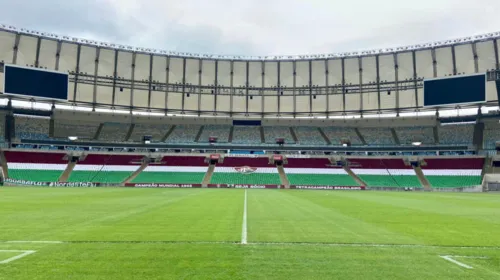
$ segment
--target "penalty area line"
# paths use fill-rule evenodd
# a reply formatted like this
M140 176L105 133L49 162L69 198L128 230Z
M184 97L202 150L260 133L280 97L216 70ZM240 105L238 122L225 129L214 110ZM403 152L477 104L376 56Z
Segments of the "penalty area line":
M243 216L242 227L241 244L247 244L247 189L245 189L244 198L244 205Z
M31 254L35 253L37 251L31 250L0 250L0 252L15 253L22 253L13 257L3 260L0 261L0 264L6 264L11 262L22 258Z
M444 255L440 255L439 257L444 259L457 265L461 267L463 267L467 269L473 269L473 267L463 263L456 260L454 259L456 258L460 258L479 259L488 259L488 257L478 256L458 256Z

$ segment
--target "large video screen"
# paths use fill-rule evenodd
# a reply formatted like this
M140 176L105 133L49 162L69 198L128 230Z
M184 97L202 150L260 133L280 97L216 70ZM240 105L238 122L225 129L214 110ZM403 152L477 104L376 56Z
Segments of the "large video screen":
M66 100L68 99L68 74L53 71L49 71L42 69L15 66L13 65L4 65L4 93L12 95L21 95L30 97L51 99Z
M424 80L424 106L438 106L458 104L485 102L486 100L486 74L476 74L478 75L461 76Z

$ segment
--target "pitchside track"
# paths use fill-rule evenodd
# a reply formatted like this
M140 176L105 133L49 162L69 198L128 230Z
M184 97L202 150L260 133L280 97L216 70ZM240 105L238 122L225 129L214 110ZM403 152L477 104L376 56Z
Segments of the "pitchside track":
M191 189L58 188L15 188L5 187L0 189L0 279L454 279L500 279L500 194L366 192L293 190Z

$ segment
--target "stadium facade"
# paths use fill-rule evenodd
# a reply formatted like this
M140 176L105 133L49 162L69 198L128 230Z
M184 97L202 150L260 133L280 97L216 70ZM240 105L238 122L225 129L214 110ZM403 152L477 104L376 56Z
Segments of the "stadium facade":
M0 31L0 61L6 64L35 67L69 73L68 102L76 105L97 108L107 108L189 115L245 117L310 116L322 117L358 114L402 113L427 110L424 106L423 81L431 78L482 73L487 73L486 98L482 105L492 104L497 106L498 96L494 81L499 64L500 32L440 42L389 49L347 53L301 56L236 57L177 53L105 43L14 28L2 24ZM462 108L469 106L463 103Z

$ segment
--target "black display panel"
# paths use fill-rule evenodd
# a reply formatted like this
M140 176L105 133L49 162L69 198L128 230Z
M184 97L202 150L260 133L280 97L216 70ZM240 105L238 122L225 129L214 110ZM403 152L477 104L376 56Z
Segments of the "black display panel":
M478 103L486 101L486 74L476 74L478 75L459 76L443 78L424 80L424 106L439 106L470 103Z
M68 101L68 74L64 73L35 68L22 67L11 65L4 65L4 94L19 95L38 98L53 99Z

